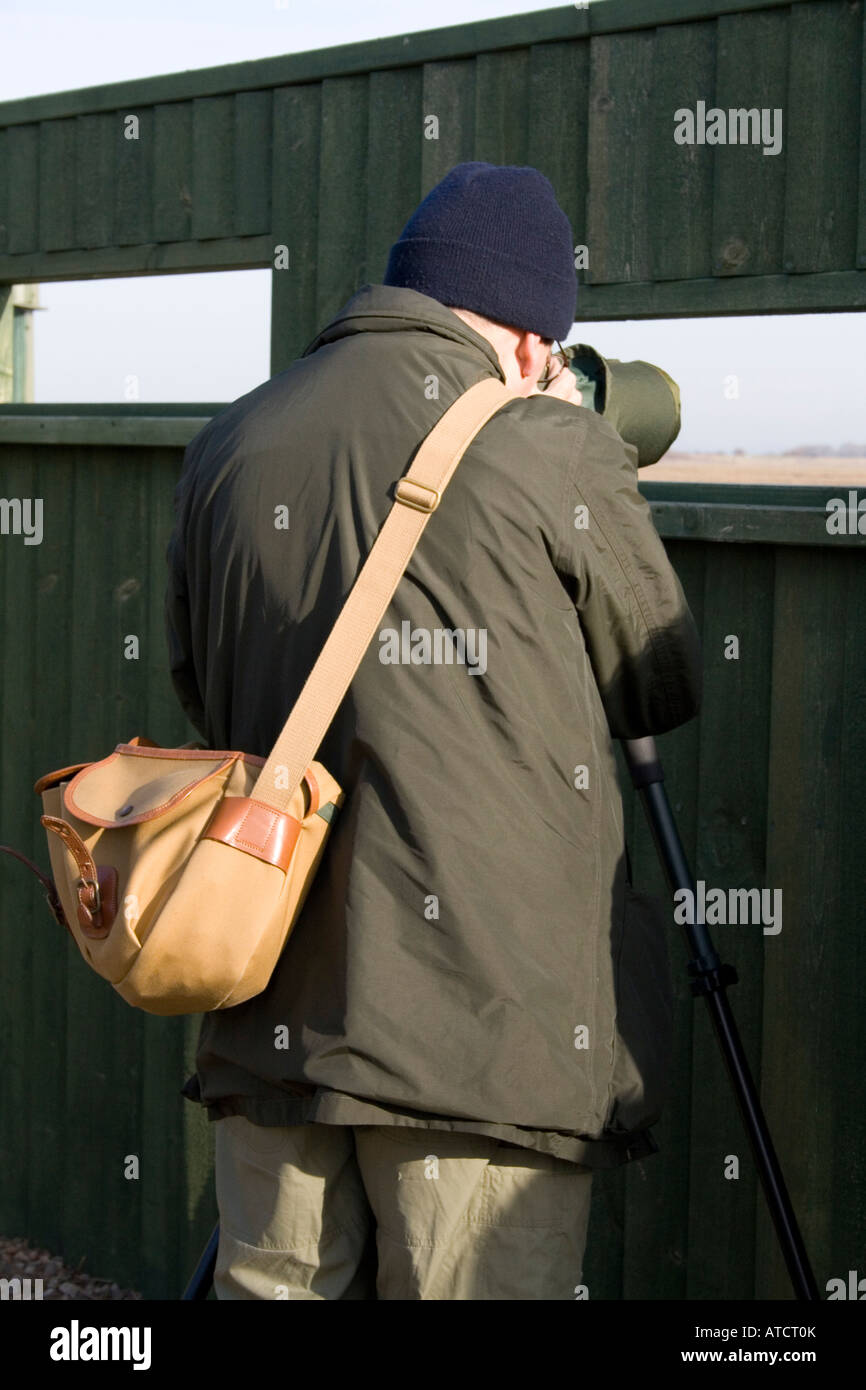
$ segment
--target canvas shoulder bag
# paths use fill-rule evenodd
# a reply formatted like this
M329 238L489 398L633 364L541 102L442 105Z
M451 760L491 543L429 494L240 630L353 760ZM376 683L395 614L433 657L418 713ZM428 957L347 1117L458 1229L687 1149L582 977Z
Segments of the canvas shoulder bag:
M141 736L120 744L103 760L56 769L37 780L34 790L42 799L53 881L13 849L40 875L55 917L67 927L86 962L130 1004L156 1015L190 1014L228 1008L250 999L266 987L307 895L344 794L336 780L314 756L375 633L425 527L468 445L487 420L517 394L497 378L484 378L451 405L422 443L408 472L397 482L394 502L336 622L268 758L191 746L166 749Z

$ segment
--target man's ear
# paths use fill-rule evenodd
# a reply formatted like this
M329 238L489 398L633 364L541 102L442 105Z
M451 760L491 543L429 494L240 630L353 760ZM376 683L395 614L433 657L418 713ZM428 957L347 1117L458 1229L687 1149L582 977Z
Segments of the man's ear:
M547 354L547 349L539 335L525 330L521 335L515 347L515 353L522 376L539 375L543 369Z

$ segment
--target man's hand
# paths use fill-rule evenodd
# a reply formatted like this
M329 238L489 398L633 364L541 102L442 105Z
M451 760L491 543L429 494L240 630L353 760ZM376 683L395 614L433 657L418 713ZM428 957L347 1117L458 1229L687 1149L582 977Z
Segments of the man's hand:
M578 406L582 405L582 394L577 386L575 375L564 363L558 374L545 389L536 388L528 394L535 395L553 396L572 403ZM560 359L554 358L555 362Z

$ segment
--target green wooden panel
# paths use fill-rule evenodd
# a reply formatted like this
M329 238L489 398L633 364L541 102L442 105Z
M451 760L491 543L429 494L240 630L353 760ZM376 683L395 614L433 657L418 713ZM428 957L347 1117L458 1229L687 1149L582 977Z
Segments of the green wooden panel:
M587 124L583 116L589 102L589 43L584 41L533 44L530 50L526 121L526 160L550 179L560 204L570 221L576 245L587 245ZM579 269L578 280L584 279L584 269Z
M866 307L866 272L851 271L806 275L729 276L707 279L638 284L584 285L578 307L579 318L588 322L618 319L713 316L730 314L797 313L861 309Z
M366 262L371 283L380 283L385 273L389 251L421 197L421 147L427 143L425 119L428 113L422 109L422 71L419 67L370 73L367 163L371 184L366 223ZM397 148L401 149L401 158L395 162L393 155ZM406 140L407 132L414 132L414 138Z
M649 223L652 111L652 79L654 40L651 33L641 33L596 37L591 42L588 162L589 191L588 238L590 263L586 283L651 279L651 251Z
M51 1045L42 1031L43 1013L34 1014L31 995L34 896L39 904L44 900L33 892L34 876L18 861L0 854L0 1053L4 1060L0 1075L0 1209L3 1230L10 1235L24 1233L29 1205L31 1164L38 1163L56 1167L63 1154L37 1152L32 1145L30 1119L32 1053L43 1066ZM38 663L33 639L39 545L24 545L24 535L0 534L0 612L3 616L3 660L0 664L0 732L3 772L0 778L0 841L33 859L39 848L36 833L44 834L35 816L28 754L36 722L32 706L32 692L37 688L44 665L44 653ZM21 499L37 497L37 476L31 455L25 452L3 461L3 497ZM62 1037L63 1025L55 1007L54 1025Z
M135 1185L140 1207L140 1226L134 1275L136 1286L149 1297L174 1299L180 1297L179 1274L185 1264L187 1215L182 1198L186 1163L183 1107L192 1108L179 1094L184 1079L182 1061L183 1022L142 1015L140 1088L136 1094L134 1113L140 1137L142 1160L140 1182Z
M852 1109L863 1112L866 1035L862 1005L862 977L854 972L863 955L862 880L854 884L843 853L853 840L844 822L851 816L859 823L857 863L862 867L863 809L866 793L864 765L852 769L841 674L848 669L862 720L863 650L849 656L849 619L862 632L862 622L849 607L852 555L825 550L819 555L791 550L777 554L768 804L767 882L783 890L784 916L781 934L766 939L762 1078L765 1109L819 1286L857 1266L856 1260L838 1270L838 1262L862 1249L863 1237L854 1233L864 1202L863 1188L855 1189L839 1139L840 1121ZM790 1298L790 1288L765 1210L759 1206L756 1295L761 1298ZM847 1210L850 1226L842 1248L831 1245L831 1232L840 1230L835 1205ZM842 777L855 799L844 807L839 796ZM855 715L855 732L862 745L862 732ZM861 561L857 573L861 587L864 572Z
M364 254L351 256L372 279L386 239L385 218L393 205L406 220L402 189L414 186L415 201L455 163L473 158L532 163L548 174L571 219L577 243L590 247L581 318L776 311L792 312L863 307L866 292L853 267L866 265L866 248L855 246L856 207L854 141L836 136L866 120L862 71L862 9L842 0L796 0L792 3L653 0L639 6L609 0L586 11L556 10L295 55L0 105L0 126L8 122L10 179L5 222L0 194L0 282L271 264L260 237L271 220L270 102L274 91L380 79L352 114L347 130L352 149L367 119L366 181L344 183L340 194L321 181L329 212L307 203L293 221L317 221L316 238L340 197L344 211L363 194L370 196ZM783 109L787 147L778 157L763 156L760 146L675 146L672 111L701 101L732 107ZM410 71L423 82L422 113L440 116L439 140L421 139L421 182L415 183L412 156L402 161L393 199L375 199L375 180L387 184L395 161L376 136L379 97L395 91L383 78L408 85ZM39 117L43 124L42 249L32 221L40 209L26 185L39 168L28 150L23 202L13 172L18 136ZM357 288L348 275L339 234L318 247L321 256L333 242L339 265L319 268L347 296ZM290 315L295 341L309 340L321 317ZM274 288L277 331L286 342L280 304L293 298L284 283ZM78 125L77 166L67 158L65 126ZM141 119L140 140L123 139L126 115ZM110 222L117 224L112 246L106 242ZM77 204L70 233L69 197ZM360 180L361 162L346 172Z
M835 620L844 624L844 662L839 673L841 749L837 797L840 813L838 831L839 919L828 924L823 945L829 973L827 994L833 993L832 1012L839 1017L839 1036L825 1042L824 1051L834 1048L835 1064L826 1076L825 1088L838 1092L840 1100L828 1125L835 1153L846 1156L844 1166L833 1162L831 1170L820 1179L829 1216L824 1226L825 1250L820 1253L826 1277L845 1278L849 1269L862 1268L863 1233L866 1228L866 1048L863 1020L862 983L866 977L866 913L864 909L863 858L864 836L863 809L866 804L866 606L863 600L863 558L851 552L838 558L840 607Z
M475 65L475 159L501 165L525 165L527 161L529 50L523 48L500 54L479 53Z
M366 266L366 221L368 202L367 146L368 142L368 77L327 78L322 84L317 271L316 321L307 337L312 337L319 327L328 321L368 278Z
M268 236L228 237L216 240L149 243L143 249L140 243L96 249L0 256L0 283L44 282L82 278L104 278L181 273L205 270L230 270L269 266L273 263L271 241Z
M619 1169L596 1171L593 1176L592 1193L583 1270L583 1282L586 1286L589 1301L619 1299L622 1295L625 1220L624 1216L625 1194L625 1174Z
M655 34L650 141L650 166L652 170L652 195L649 201L652 272L653 280L671 280L709 276L712 271L712 217L713 151L706 145L679 145L674 142L675 112L684 108L695 110L699 100L711 101L715 80L715 23L667 26Z
M44 872L51 874L46 833L38 820L43 804L31 788L40 775L73 762L69 747L70 727L63 713L71 708L69 655L75 640L75 624L69 620L68 598L74 587L73 554L64 520L73 514L74 477L72 468L58 468L47 450L28 451L36 461L37 494L44 499L44 533L42 543L33 550L34 642L40 669L50 666L50 679L37 679L29 694L37 715L33 723L31 750L16 772L15 782L22 806L22 816L34 836L34 858ZM63 1236L63 1213L57 1196L64 1183L68 1118L66 1104L66 1055L68 1047L65 1019L66 977L73 949L67 931L55 921L35 881L28 883L28 930L32 938L32 971L28 984L32 1019L40 1021L31 1034L28 1067L30 1086L28 1104L33 1160L29 1165L29 1210L39 1222L39 1237L51 1251L60 1249ZM28 680L18 665L18 650L13 646L19 679Z
M207 422L207 418L181 417L132 419L128 417L62 416L55 415L45 416L32 415L22 419L8 415L0 417L0 444L22 443L120 445L128 447L185 445Z
M94 1257L127 1280L136 1261L138 1184L123 1179L124 1155L141 1152L138 1095L141 1022L86 964L73 947L67 976L66 1009L67 1036L65 1177L63 1199L63 1252L74 1263L84 1256L95 1273ZM75 569L75 639L69 653L69 710L61 764L101 758L129 734L121 708L128 671L121 672L119 585L126 581L125 547L136 544L127 506L117 492L117 456L106 450L97 456L73 450L67 462L76 472L72 511L53 523L64 528ZM95 1135L98 1139L99 1160L94 1162Z
M273 270L271 310L271 375L288 366L303 350L316 331L318 266L319 182L321 136L321 87L311 86L281 89L274 94L272 187L273 191L270 249L273 264L274 247L286 246L289 253L289 268ZM297 209L305 209L307 215L298 218Z
M714 146L713 269L718 276L755 276L778 270L782 264L786 171L798 176L787 147L784 124L796 94L788 89L789 22L786 14L770 12L727 16L718 19L717 64L714 107L723 110L782 110L782 148L777 155L765 155L762 144L727 144Z
M732 553L726 548L710 547L706 555L706 589L710 600L702 636L705 691L700 720L700 770L705 791L701 803L695 875L713 889L765 887L766 780L769 734L769 692L773 630L773 559L769 547L741 546ZM754 1295L753 1251L756 1184L750 1152L718 1045L702 1000L698 1002L693 1054L694 1098L690 1142L692 1158L690 1188L694 1196L689 1248L699 1256L689 1263L688 1298L751 1299ZM739 982L730 992L731 1005L756 1079L759 1075L764 939L759 925L729 924L709 928L720 958L738 968ZM726 1177L725 1169L729 1155L739 1160L739 1177ZM739 640L739 657L726 657L732 635Z
M534 43L573 39L579 36L655 28L662 25L726 14L778 8L787 10L804 0L642 0L639 6L632 0L595 0L585 12L569 6L405 34L276 57L129 81L108 86L0 102L0 124L11 125L89 110L113 109L119 102L134 106L320 80L327 76L345 75L432 61L440 61Z
M765 498L755 498L755 488L733 484L719 484L719 493L707 495L711 486L699 483L682 485L681 493L687 497L689 489L694 489L695 501L665 500L655 495L666 485L645 483L640 486L650 502L654 522L661 535L687 537L697 535L723 543L768 542L787 546L807 544L824 547L863 547L863 537L856 534L830 534L827 530L827 501L831 498L848 503L851 489L845 486L815 488L767 487Z
M219 237L232 231L235 184L235 165L234 148L235 120L234 97L197 98L193 104L193 178L192 235L197 238Z
M115 118L108 115L80 115L76 120L75 245L85 248L104 247L111 244L113 237L113 179L116 150L116 129Z
M180 241L192 237L192 205L193 171L192 132L193 111L191 102L157 104L154 109L154 131L153 236L156 241Z
M138 245L150 242L153 238L154 119L152 107L116 110L113 118L115 125L113 139L115 144L114 233L114 246ZM126 138L135 129L125 118L131 115L138 116L138 139Z
M122 402L70 403L15 403L0 406L0 419L18 418L22 420L40 418L63 417L68 420L115 418L119 420L182 417L200 419L210 418L227 406L226 402L189 403L183 402L137 402L132 403ZM74 415L69 415L70 409L74 409Z
M417 202L456 164L474 159L476 102L475 95L476 62L464 61L426 63L423 69L423 115L435 114L439 119L439 140L422 140L422 185ZM415 209L409 206L406 217Z
M75 214L76 173L76 121L71 119L42 123L39 130L39 183L38 187L39 247L45 251L69 248L76 244Z
M851 53L860 51L863 11L845 0L797 5L790 18L790 65L786 147L789 167L797 171L796 177L789 177L785 209L783 266L786 272L842 270L855 264L858 208L850 192L857 180L857 133L859 124L861 76L858 65L851 62Z
M265 233L270 227L271 118L272 96L270 91L238 93L234 100L234 205L230 208L232 231L237 235Z

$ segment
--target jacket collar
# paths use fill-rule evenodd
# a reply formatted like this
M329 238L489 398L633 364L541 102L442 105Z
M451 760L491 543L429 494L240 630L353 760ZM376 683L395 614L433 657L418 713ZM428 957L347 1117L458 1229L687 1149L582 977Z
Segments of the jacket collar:
M503 383L505 379L499 359L492 345L448 308L436 300L415 290L394 286L366 284L348 301L326 327L310 342L301 355L305 358L322 346L354 333L365 331L403 331L408 327L414 326L477 349Z

